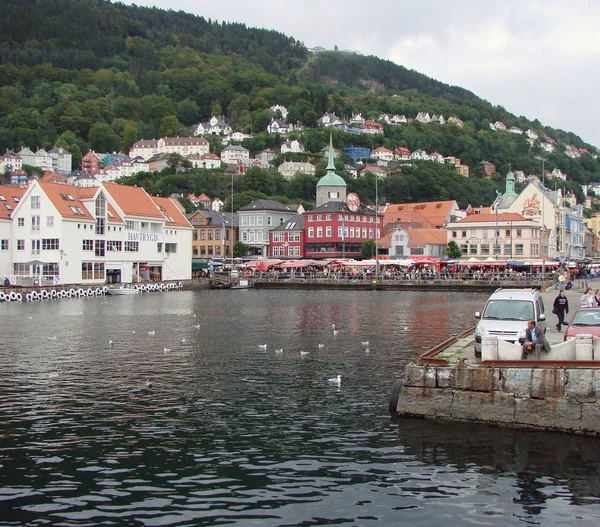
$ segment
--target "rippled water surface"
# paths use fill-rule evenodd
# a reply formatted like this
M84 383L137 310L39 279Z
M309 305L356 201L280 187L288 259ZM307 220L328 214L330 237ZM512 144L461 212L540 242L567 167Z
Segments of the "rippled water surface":
M302 526L325 525L597 525L600 521L600 443L594 439L468 426L450 426L415 420L391 421L387 408L389 394L404 365L433 344L474 324L473 312L484 304L487 294L323 291L187 291L124 297L90 298L0 306L0 525L50 525L73 526L118 525L219 525ZM340 386L328 380L341 374Z

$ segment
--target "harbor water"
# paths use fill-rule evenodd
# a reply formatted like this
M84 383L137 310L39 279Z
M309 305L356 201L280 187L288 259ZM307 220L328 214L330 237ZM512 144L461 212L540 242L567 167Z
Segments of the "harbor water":
M475 324L473 313L483 307L487 293L241 290L237 291L186 291L163 294L69 299L17 304L0 304L0 526L172 526L256 525L260 526L377 525L449 526L596 525L600 522L600 444L597 439L412 420L392 421L388 412L388 397L405 364L436 343Z

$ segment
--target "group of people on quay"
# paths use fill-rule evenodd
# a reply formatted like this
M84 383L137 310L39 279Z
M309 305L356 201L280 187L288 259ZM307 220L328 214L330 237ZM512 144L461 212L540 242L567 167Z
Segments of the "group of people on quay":
M600 276L600 268L588 264L569 267L553 261L528 263L516 261L502 262L483 262L423 259L419 261L393 260L364 260L360 261L346 260L256 260L237 263L235 268L241 276L271 280L284 279L314 279L365 280L377 277L386 280L469 280L502 281L521 281L544 280L548 287L553 286L557 289L570 289L573 280L582 279L593 279ZM230 271L231 265L215 267L214 271ZM375 272L379 265L379 273Z

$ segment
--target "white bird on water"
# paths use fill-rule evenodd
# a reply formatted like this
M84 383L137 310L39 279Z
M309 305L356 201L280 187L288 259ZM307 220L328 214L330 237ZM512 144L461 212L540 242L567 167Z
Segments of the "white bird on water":
M330 326L334 329L336 328L336 327L335 323Z
M192 326L197 329L201 328L200 327L200 324Z
M364 346L367 346L368 347L369 345L369 341L365 341L363 342L360 343Z
M183 337L181 340L182 343L185 343L186 341L185 337L184 339Z
M301 356L305 356L309 354L309 352L305 351L301 351L300 354Z
M333 333L334 337L335 336L339 334L339 330L334 330Z
M275 353L279 354L283 353L283 349L275 349Z
M336 384L339 386L341 385L341 375L337 375L336 377L328 379L329 382Z
M365 349L365 353L368 353L366 354L370 353L370 349L368 347Z
M172 350L169 348L164 347L164 352L169 352Z
M151 336L155 335L155 330L151 330L153 331L148 331L148 335L152 335Z
M115 343L110 339L109 338L108 344L111 346Z
M325 347L325 345L321 343L319 345L318 343L318 348L321 349Z
M260 349L266 350L267 348L267 344L259 344L258 347Z
M132 330L132 334L135 334L137 332L134 330Z
M56 340L57 338L57 336L55 335L53 336L48 338L48 340Z

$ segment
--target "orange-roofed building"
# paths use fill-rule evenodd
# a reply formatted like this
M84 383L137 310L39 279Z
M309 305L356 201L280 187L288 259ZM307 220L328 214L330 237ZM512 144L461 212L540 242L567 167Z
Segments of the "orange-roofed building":
M399 204L389 204L384 215L384 230L386 224L392 224L406 222L410 222L417 223L426 228L442 228L448 223L460 219L464 214L460 209L456 201L435 201L430 202Z
M380 247L388 247L390 256L409 258L413 256L425 256L435 258L443 257L445 248L447 244L447 232L442 229L414 228L395 228L382 238L379 242Z
M503 260L513 260L535 259L541 257L540 234L540 225L536 220L528 219L518 213L504 213L490 214L471 214L456 222L452 222L447 225L447 241L455 241L461 249L463 258L473 257L481 259L493 258Z
M113 183L103 183L96 187L78 187L62 183L34 181L28 189L24 189L17 205L11 213L9 246L10 254L9 273L13 280L26 285L36 278L43 284L96 284L152 280L182 280L191 278L192 227L172 199L151 197L140 187L130 187Z

